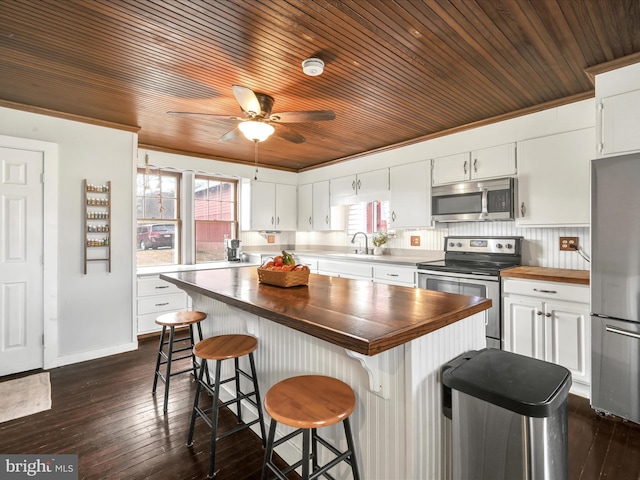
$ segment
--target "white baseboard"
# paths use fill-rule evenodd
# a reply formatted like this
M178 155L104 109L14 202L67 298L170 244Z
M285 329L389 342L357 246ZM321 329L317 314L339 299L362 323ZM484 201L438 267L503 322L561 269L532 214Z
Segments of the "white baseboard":
M73 364L105 357L130 351L137 350L138 346L138 341L115 346L102 349L57 357L56 367Z
M577 382L574 381L571 386L570 393L589 399L590 399L590 385Z

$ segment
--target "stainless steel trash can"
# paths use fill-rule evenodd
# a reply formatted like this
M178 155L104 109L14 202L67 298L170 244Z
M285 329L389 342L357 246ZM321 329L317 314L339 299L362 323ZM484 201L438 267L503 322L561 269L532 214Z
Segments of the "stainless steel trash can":
M567 402L571 379L571 373L562 366L496 349L485 349L465 353L442 367L444 413L452 420L452 438L453 480L564 480L568 478L568 429Z

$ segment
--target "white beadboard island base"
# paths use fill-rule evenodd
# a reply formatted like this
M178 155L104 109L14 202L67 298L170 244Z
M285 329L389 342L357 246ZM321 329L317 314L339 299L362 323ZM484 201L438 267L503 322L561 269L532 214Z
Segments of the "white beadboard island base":
M203 326L205 337L229 333L248 333L260 339L255 356L262 398L272 385L285 378L305 374L323 374L343 380L355 390L358 402L352 420L358 461L362 478L369 480L443 480L451 478L450 422L442 413L440 367L463 352L485 347L485 312L480 312L374 356L356 355L341 347L226 304L183 286L192 299L194 309L206 312L208 317ZM320 433L338 448L345 449L346 445L341 425L321 429ZM301 445L293 440L276 451L290 464L299 460ZM350 479L352 473L343 463L331 472L336 479ZM229 376L233 363L227 360L223 366L223 373ZM278 438L293 430L279 424ZM227 383L223 395L231 397L232 383ZM256 412L248 409L242 413L255 419ZM248 367L244 357L240 366Z

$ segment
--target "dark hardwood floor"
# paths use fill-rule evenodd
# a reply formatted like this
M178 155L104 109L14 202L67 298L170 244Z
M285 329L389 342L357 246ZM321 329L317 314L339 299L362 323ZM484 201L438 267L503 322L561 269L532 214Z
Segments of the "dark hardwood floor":
M157 338L142 340L137 351L50 370L52 390L52 406L51 410L0 424L0 453L46 454L65 453L79 454L79 478L100 480L109 479L205 479L208 470L210 430L202 420L197 421L193 448L187 448L186 443L195 387L189 374L172 377L169 401L169 413L163 414L163 385L159 385L156 397L151 396L151 389L157 349ZM216 458L216 479L223 480L259 479L263 460L263 450L259 437L246 429L218 442ZM220 423L221 432L236 426L235 417L227 408L221 411ZM292 474L290 478L300 478Z
M0 453L77 453L79 457L79 479L206 479L210 432L203 422L198 422L193 448L185 447L195 386L188 375L173 376L168 415L162 414L162 388L155 399L150 393L157 345L155 338L142 341L137 351L50 370L52 389L52 410L0 424ZM569 480L611 479L616 480L640 480L640 426L634 424L596 415L585 398L569 396ZM251 432L245 430L218 443L217 480L259 479L263 452L259 439ZM222 428L232 428L236 419L228 410L221 416Z

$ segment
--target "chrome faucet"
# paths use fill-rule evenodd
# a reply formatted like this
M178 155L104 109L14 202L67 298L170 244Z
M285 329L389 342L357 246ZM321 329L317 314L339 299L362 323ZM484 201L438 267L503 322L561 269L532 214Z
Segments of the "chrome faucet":
M356 232L353 237L352 236L351 243L354 244L355 242L356 236L361 235L363 235L365 239L365 247L364 254L368 254L369 253L368 242L368 238L365 232Z

